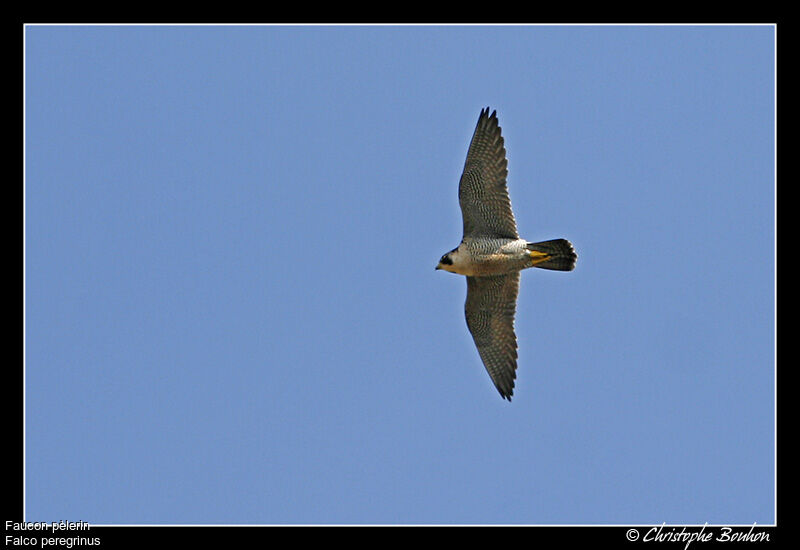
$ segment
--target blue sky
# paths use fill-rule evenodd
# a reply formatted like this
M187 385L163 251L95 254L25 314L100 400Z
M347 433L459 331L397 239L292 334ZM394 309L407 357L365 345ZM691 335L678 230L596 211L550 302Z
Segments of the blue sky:
M102 524L157 523L555 524L774 523L775 220L774 28L770 26L404 26L220 27L30 26L25 29L26 520L82 520ZM521 236L532 241L568 237L580 255L575 272L524 271L516 320L520 357L514 401L500 399L481 363L464 321L465 280L432 268L462 237L456 187L479 110L496 108L508 151L510 194Z

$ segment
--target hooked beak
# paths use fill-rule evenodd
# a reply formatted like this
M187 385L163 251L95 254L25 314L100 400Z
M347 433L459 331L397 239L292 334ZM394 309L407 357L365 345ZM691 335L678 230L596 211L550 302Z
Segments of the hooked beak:
M435 268L435 270L440 270L441 268L441 264L438 264Z

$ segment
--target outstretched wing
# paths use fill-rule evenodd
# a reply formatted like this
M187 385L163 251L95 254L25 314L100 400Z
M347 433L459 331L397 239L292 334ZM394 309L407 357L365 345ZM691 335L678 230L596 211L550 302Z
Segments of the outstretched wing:
M495 110L490 116L487 108L482 110L471 142L459 186L459 199L463 220L464 237L486 236L518 239L518 234L506 185L507 169L506 151Z
M489 374L502 397L510 401L513 391L517 365L517 343L514 328L514 321L519 284L519 271L509 274L485 277L467 277L467 297L465 305L466 321L482 360Z

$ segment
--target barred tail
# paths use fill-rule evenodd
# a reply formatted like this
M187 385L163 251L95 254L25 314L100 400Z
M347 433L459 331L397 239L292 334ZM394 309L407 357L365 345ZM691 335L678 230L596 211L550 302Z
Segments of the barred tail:
M552 240L534 243L529 243L525 246L531 253L531 257L534 267L563 271L570 271L574 269L576 264L577 256L570 242L565 239L556 239Z

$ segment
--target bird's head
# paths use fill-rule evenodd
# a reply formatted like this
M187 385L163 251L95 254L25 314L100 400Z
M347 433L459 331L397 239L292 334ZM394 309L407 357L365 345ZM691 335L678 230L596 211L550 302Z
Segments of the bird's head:
M454 267L453 255L454 251L451 251L442 256L438 264L435 269L438 270L440 269L452 272L455 272Z

